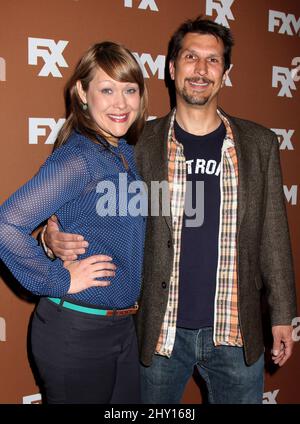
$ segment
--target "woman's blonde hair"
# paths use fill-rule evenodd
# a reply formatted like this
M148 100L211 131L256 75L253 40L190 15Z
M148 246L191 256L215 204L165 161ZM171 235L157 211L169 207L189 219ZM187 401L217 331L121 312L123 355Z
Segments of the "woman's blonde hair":
M105 138L101 131L101 129L90 114L88 108L85 111L82 107L82 102L78 93L76 85L77 81L81 81L82 87L84 91L88 91L89 83L93 78L97 69L100 68L116 81L123 82L130 82L138 84L141 100L140 110L136 120L129 129L125 137L128 143L132 144L136 143L145 123L148 103L147 91L141 69L135 58L129 50L123 46L113 42L106 41L104 42L95 44L89 48L80 60L77 65L65 88L66 121L60 131L54 146L54 149L63 144L68 138L73 130L76 130L89 138L94 142L102 144L99 135Z

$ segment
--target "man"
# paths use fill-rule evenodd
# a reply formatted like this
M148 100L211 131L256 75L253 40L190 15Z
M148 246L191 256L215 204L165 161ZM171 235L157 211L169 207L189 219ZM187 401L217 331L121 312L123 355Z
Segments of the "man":
M136 147L136 160L142 177L150 189L151 181L168 181L171 216L149 216L145 246L144 275L139 311L136 317L141 362L142 384L142 398L144 403L179 403L186 384L196 366L207 384L209 403L262 403L264 372L262 322L260 306L261 288L265 288L273 334L273 361L282 366L291 355L293 343L291 321L296 314L295 290L288 228L285 209L277 138L271 131L257 124L228 116L218 106L218 96L228 73L233 42L229 29L200 17L183 23L172 37L169 48L169 65L170 75L175 84L176 108L165 117L148 123ZM74 259L84 246L82 241L74 243L77 237L58 233L55 223L50 223L46 243L64 259ZM199 204L197 197L199 181L204 183L204 219L202 225L193 225L186 208L191 192L193 205Z

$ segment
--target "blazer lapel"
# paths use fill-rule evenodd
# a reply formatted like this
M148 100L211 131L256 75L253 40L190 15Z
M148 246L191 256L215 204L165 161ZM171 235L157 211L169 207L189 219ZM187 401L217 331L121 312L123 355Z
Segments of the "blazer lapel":
M153 134L149 138L151 149L148 154L150 154L149 159L151 165L152 181L168 181L168 134L169 128L172 112L163 119L158 122L153 128ZM171 212L170 215L164 217L169 228L172 230L172 225ZM162 200L160 195L159 202L160 211L162 211Z
M235 124L232 118L228 117L233 133L236 151L237 155L238 165L239 178L238 191L237 230L237 234L239 234L240 227L242 223L245 214L247 203L248 189L249 161L252 153L248 152L247 139L246 135L241 132Z

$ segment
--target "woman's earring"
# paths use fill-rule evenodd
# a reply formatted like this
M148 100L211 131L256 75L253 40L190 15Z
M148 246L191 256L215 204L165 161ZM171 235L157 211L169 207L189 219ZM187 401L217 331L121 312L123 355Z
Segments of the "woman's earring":
M86 103L82 103L82 107L83 111L86 111L88 108L88 104Z

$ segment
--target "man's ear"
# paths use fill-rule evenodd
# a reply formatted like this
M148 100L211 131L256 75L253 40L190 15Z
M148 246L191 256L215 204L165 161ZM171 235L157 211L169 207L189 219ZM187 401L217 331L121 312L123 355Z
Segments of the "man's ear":
M86 92L83 90L81 81L79 80L76 82L76 86L78 94L82 102L85 104L87 103L86 96Z
M174 61L170 61L169 64L169 72L172 80L176 79L175 78L175 63Z

